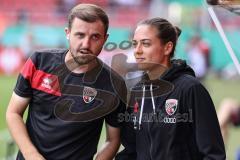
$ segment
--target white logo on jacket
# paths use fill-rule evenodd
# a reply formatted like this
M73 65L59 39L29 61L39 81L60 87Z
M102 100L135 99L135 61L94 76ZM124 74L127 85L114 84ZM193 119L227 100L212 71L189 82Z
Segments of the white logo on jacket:
M174 115L177 109L178 105L178 100L176 99L167 99L165 103L165 109L166 113L170 116ZM174 117L165 117L164 119L164 123L176 123L176 118Z
M176 112L178 104L178 100L176 99L167 99L165 103L165 109L168 115L170 116L174 114Z
M41 86L47 88L48 89L52 89L51 84L53 82L50 78L46 77L47 78L44 78L42 83Z

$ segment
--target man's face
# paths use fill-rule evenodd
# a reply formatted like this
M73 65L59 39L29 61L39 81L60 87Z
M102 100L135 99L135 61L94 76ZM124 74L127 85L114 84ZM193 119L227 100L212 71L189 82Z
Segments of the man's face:
M138 64L139 69L146 70L150 70L157 65L157 66L164 64L166 61L168 57L168 56L165 55L165 47L157 36L157 29L154 27L147 25L141 25L136 28L133 39L134 53L134 55Z
M99 55L108 36L105 32L104 24L99 20L98 21L89 23L80 19L76 18L75 18L72 23L72 28L65 29L66 35L69 41L69 46L71 54L77 63L82 65L87 64L93 60Z

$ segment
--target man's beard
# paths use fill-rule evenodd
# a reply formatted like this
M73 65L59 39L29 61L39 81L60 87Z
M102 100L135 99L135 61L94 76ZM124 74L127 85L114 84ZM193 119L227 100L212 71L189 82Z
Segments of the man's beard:
M84 53L81 53L81 50L76 52L79 52L83 55L79 56L75 56L71 50L70 49L71 56L72 56L74 61L79 65L84 65L89 63L95 59L96 57L96 56L92 54L92 52L88 50L87 52L90 52L84 55ZM82 57L82 56L86 56L87 57ZM86 51L85 49L84 51ZM89 58L90 57L92 58Z

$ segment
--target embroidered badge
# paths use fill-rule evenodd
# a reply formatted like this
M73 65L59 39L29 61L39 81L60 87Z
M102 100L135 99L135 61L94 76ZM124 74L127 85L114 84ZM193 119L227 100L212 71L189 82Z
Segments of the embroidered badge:
M95 98L97 94L97 90L93 88L89 87L84 87L83 92L83 100L85 103L89 103L93 101Z
M176 112L178 104L178 100L174 99L170 99L166 100L165 106L165 109L167 113L167 114L171 116L172 115Z

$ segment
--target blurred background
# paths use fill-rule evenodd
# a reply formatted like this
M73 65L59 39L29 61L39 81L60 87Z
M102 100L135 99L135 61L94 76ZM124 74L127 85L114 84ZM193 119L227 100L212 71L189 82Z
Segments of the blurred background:
M205 1L201 0L40 0L0 0L0 119L0 160L12 159L17 150L6 128L5 116L6 108L16 81L17 75L22 66L26 60L36 49L49 48L67 47L67 41L65 36L64 29L67 25L67 15L70 9L75 5L79 3L91 3L99 5L105 9L109 16L110 20L109 38L100 56L106 62L110 65L112 56L121 53L128 55L128 63L133 61L130 42L132 34L137 22L145 18L159 16L167 19L175 25L182 29L182 33L179 39L175 54L175 58L181 58L186 60L194 69L198 77L208 89L213 99L217 112L221 101L225 98L230 97L240 101L240 80L238 72L220 35L207 10L208 6ZM219 6L214 6L213 8L236 56L239 62L240 56L240 31L239 27L240 23L240 17L239 15ZM240 149L240 129L235 127L230 127L230 136L226 146L227 154L229 160L235 160L237 156L237 150ZM105 136L103 131L102 137Z

